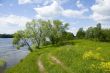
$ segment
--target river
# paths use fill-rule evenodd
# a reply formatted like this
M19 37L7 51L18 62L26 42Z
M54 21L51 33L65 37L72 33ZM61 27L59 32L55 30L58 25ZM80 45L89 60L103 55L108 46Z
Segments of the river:
M19 50L15 49L17 48L13 46L12 43L13 39L11 38L0 38L0 59L4 60L6 63L6 67L8 68L13 66L19 63L21 59L22 60L27 54L28 56L29 51L25 48L27 47L22 48Z

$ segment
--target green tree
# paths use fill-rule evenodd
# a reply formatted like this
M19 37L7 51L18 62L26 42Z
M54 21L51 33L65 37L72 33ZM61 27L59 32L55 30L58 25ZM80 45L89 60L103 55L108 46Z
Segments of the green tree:
M76 36L76 37L80 39L85 38L85 31L82 29L84 28L80 28L77 33Z
M43 44L46 40L47 32L47 22L42 20L32 20L32 22L28 22L26 25L26 31L28 35L28 36L30 39L32 43L32 45L36 47L36 48L40 48L41 44L42 46Z
M29 50L32 52L33 51L28 41L28 39L25 32L23 31L19 31L15 33L14 36L13 41L13 45L16 46L17 49L20 49L20 47L27 46L28 47L28 51Z
M39 19L40 20L32 20L32 21L27 23L26 25L26 29L25 30L19 31L16 33L15 34L13 42L14 45L19 48L26 45L28 46L30 51L33 51L33 49L38 48L39 48L44 45L45 45L47 41L48 41L53 44L57 44L62 42L63 41L62 36L63 36L63 32L66 32L66 30L68 26L68 25L67 23L63 24L64 23L58 20L49 21L51 20L49 20L47 21ZM32 44L29 44L30 43Z
M85 37L88 39L93 39L94 37L93 31L94 33L93 29L95 29L93 27L89 27L86 31Z
M102 34L103 36L101 29L102 31L101 24L99 22L96 27L89 27L86 31L86 36L84 36L88 39L91 39L99 41L102 39Z
M101 40L101 36L102 36L101 32L102 28L101 30L101 24L99 22L96 27L94 29L94 37L95 39L100 41Z
M48 36L52 44L59 44L57 43L62 42L62 38L61 40L63 33L64 32L65 32L69 25L68 23L62 24L64 23L59 20L55 20L51 21L48 22L50 22L49 26L49 30L48 28L49 32Z
M100 37L100 41L102 41L109 42L110 40L110 29L102 29L101 32L102 36Z
M69 32L63 32L62 39L66 41L71 40L73 40L75 37L73 33Z

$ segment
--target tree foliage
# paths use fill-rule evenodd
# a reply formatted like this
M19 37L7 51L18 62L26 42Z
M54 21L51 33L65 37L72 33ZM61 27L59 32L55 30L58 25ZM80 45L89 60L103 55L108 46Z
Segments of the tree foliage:
M76 33L77 38L81 39L85 37L85 30L84 32L83 28L80 28L77 33L77 35Z
M17 47L19 48L23 46L28 46L29 50L32 51L33 51L33 48L40 48L42 46L47 44L48 41L49 43L54 45L57 44L61 43L66 40L63 39L68 39L68 40L73 38L73 37L72 33L69 33L65 31L68 29L68 25L70 24L66 23L64 24L62 21L58 20L51 20L53 21L49 20L47 21L39 19L40 20L32 20L32 21L27 23L26 25L26 29L21 31L16 32L14 36L13 44Z
M84 33L83 28L80 28L78 32L77 33L77 38L82 38L94 40L99 41L110 41L110 29L102 29L101 24L99 22L96 27L89 27ZM85 36L84 37L84 35L85 35Z
M15 33L14 36L13 41L13 45L14 45L18 48L16 49L20 49L20 47L27 46L30 51L32 52L33 51L28 41L29 41L25 32L23 31L19 31Z

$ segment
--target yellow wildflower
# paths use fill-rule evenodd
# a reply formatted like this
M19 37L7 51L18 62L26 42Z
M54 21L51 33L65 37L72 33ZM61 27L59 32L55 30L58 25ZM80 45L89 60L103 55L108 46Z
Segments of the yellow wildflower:
M98 51L102 49L103 48L99 47L96 49Z
M100 64L100 68L106 71L110 71L110 62L101 62Z
M104 60L101 55L100 53L96 52L94 52L90 50L90 51L84 53L83 58L84 59L88 60L89 59L102 60L100 61Z

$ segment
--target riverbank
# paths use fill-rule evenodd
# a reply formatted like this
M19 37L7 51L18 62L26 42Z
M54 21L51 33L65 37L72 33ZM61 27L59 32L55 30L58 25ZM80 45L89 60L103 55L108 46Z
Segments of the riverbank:
M86 40L73 40L72 43L67 45L55 47L56 46L49 46L35 51L29 54L25 59L15 66L6 70L6 73L110 73L110 56L110 43L102 42L98 42Z
M5 62L2 60L0 60L0 73L4 73L4 72L6 68L6 62Z

